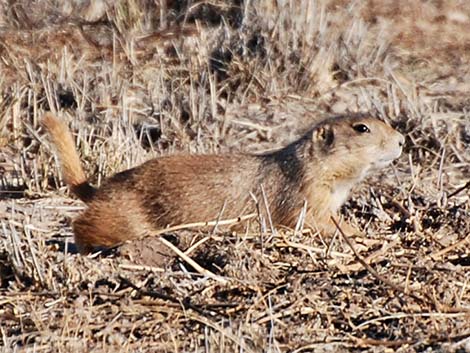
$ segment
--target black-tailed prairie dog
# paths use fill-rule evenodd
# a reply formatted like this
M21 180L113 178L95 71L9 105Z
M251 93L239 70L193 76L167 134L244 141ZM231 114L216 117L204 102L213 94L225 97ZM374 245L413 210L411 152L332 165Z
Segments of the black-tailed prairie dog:
M82 168L69 130L65 123L50 113L46 113L42 121L58 154L63 177L72 192L87 204L87 208L73 223L75 241L81 253L86 253L97 247L111 247L133 239L149 236L167 226L216 220L223 207L223 218L234 218L255 211L254 196L261 200L267 200L273 224L294 227L304 206L306 224L327 234L335 229L330 219L347 199L352 187L362 180L370 171L381 169L400 156L405 137L383 122L364 114L353 114L325 119L314 126L302 137L277 151L261 154L178 155L155 158L135 167L116 174L105 180L99 189L89 184Z

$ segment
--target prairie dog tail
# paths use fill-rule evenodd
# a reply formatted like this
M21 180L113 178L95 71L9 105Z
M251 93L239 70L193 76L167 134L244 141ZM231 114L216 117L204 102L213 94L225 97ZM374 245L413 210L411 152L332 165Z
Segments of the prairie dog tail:
M88 182L82 167L69 129L66 124L48 111L44 116L41 122L42 125L46 130L52 143L56 149L61 167L61 171L65 182L68 186L72 193L85 202L91 201L95 193L96 189L88 183Z

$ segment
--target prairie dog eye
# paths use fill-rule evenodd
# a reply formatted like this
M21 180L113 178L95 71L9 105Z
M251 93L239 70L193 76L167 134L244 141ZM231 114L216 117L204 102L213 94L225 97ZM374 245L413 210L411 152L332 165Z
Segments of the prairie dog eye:
M358 132L362 134L363 133L370 133L370 130L367 125L360 123L358 124L353 125L353 129Z

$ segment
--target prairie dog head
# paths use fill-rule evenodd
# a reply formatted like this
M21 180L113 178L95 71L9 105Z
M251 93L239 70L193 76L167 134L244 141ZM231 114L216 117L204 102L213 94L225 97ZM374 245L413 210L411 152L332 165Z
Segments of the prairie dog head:
M358 181L364 177L368 171L384 168L401 155L404 139L402 135L391 127L378 119L365 115L354 115L350 116L344 116L327 119L316 126L312 131L312 153L320 159L323 169L330 174L332 178Z
M326 208L335 213L347 199L352 188L366 176L369 171L383 168L401 155L404 139L402 135L391 127L378 119L365 115L356 115L336 117L325 120L316 125L307 137L310 141L309 147L312 160L311 178L322 186L330 189L329 197L325 196L323 202L327 202Z

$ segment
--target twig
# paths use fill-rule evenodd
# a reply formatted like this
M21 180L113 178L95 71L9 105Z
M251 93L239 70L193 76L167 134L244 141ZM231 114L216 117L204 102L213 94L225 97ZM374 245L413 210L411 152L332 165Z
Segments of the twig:
M170 249L175 253L183 260L191 266L199 273L215 280L223 284L227 284L228 282L226 279L220 276L216 275L210 271L204 268L198 264L188 256L182 251L172 244L172 243L161 237L157 237L159 241Z
M434 260L436 260L441 256L461 246L470 241L470 234L463 239L445 248L430 255L428 256Z
M378 250L369 255L364 259L366 263L370 264L372 262L378 262L373 260L384 254L390 249L394 247L399 241L399 239L395 239L393 242L389 243L386 245L384 245ZM355 271L359 269L355 266L360 264L353 264L351 265L347 265L345 268L351 271Z
M246 220L256 217L255 212L250 214L246 215L235 218L223 220L219 220L204 222L199 222L183 224L178 225L162 229L152 233L152 234L144 236L143 238L158 236L162 234L179 230L194 228L204 227L208 227L218 225L218 226L223 225L229 225L239 223Z
M386 278L382 276L364 260L364 258L359 254L350 240L345 234L336 220L332 215L331 219L335 225L341 235L351 249L358 260L364 267L368 272L372 274L375 278L384 283L396 291L402 293L415 299L426 304L434 306L436 305L435 301L424 298L412 293L408 293L405 288L398 285Z
M271 237L275 235L276 233L273 223L269 206L269 204L263 185L261 185L261 191L266 212L267 217L271 230ZM269 238L267 241L269 242Z
M126 270L146 271L154 272L158 272L161 273L166 271L162 268L150 266L137 265L129 264L119 264L118 267L123 269Z
M30 230L28 227L25 227L24 230L29 248L32 258L32 260L41 284L44 285L44 278L35 254L35 251L31 237Z
M310 315L314 314L317 310L311 307L310 307L305 306L300 308L284 309L274 314L270 313L268 316L268 314L260 318L255 320L257 323L261 325L271 321L275 320L292 316L303 315Z
M206 236L195 243L189 248L184 252L185 254L189 256L190 252L191 253L197 248L208 240L212 238L212 236Z
M464 316L468 316L469 314L468 312L450 313L426 312L422 313L400 313L374 318L363 322L355 327L356 330L369 325L370 324L378 322L396 319L407 318L412 318L425 317L430 318L434 317L441 318L452 318Z
M328 337L324 340L306 344L306 345L299 347L292 351L292 353L311 352L313 352L317 350L322 347L327 347L327 350L331 350L336 346L340 346L338 347L344 348L348 345L346 344L352 345L350 341L345 338L343 339L332 339ZM324 351L324 349L320 349L320 351Z
M413 339L391 340L385 340L366 338L360 338L350 335L349 336L355 343L360 345L363 346L369 346L392 347L401 347L405 345L409 345L414 344L419 341L417 339Z
M305 219L307 211L307 200L304 200L304 203L298 218L294 230L294 234L296 234L304 228Z
M219 213L218 214L216 221L215 219L215 224L212 230L211 235L214 235L216 231L220 221L221 221L223 213L225 210L227 201L225 200L221 209Z
M470 187L470 181L468 181L465 185L459 188L447 196L447 199L449 199L453 197L461 192L466 189Z
M403 288L383 277L365 261L363 257L359 254L350 240L345 234L336 220L332 215L331 218L339 232L348 245L351 249L358 260L372 275L382 282L385 283L394 289L405 294L407 294L404 288Z
M365 338L360 338L350 335L348 336L358 344L362 345L388 347L401 347L404 345L412 345L416 344L423 343L423 340L414 339L404 340L385 340ZM438 343L445 342L452 342L461 341L470 337L470 332L466 332L466 333L458 335L449 336L444 334L442 336L435 338L430 338L425 340L426 345L430 346Z
M323 254L325 253L325 249L314 247L299 243L296 243L289 240L284 237L283 242L275 243L276 248L277 247L289 247L303 250L312 252L314 253ZM352 255L335 251L330 251L330 255L337 257L348 258L352 258Z
M470 309L466 308L453 308L439 302L434 298L424 293L422 297L413 293L408 293L406 289L385 278L379 274L376 270L372 268L356 250L350 240L345 234L336 220L332 215L331 219L346 242L351 249L358 260L364 267L368 271L377 279L382 282L386 284L396 291L404 294L411 297L420 302L434 307L439 311L447 313L451 313L470 312Z

